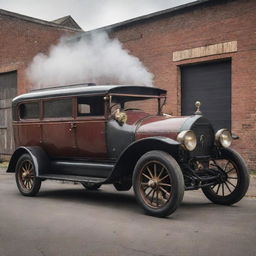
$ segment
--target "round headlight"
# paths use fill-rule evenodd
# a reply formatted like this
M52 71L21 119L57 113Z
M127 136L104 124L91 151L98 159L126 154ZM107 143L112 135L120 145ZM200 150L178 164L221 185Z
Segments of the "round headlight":
M187 150L192 151L196 148L197 142L196 136L194 132L190 130L185 130L187 131L183 131L178 134L177 139Z
M226 129L220 129L220 131L219 129L215 135L215 140L217 144L218 145L226 148L231 146L232 140L232 135L230 131Z

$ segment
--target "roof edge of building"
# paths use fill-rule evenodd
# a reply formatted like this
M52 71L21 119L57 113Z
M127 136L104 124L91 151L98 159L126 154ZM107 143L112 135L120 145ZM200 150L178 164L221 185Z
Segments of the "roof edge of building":
M80 32L84 31L82 29L78 29L69 27L56 24L56 23L44 20L32 17L17 13L9 11L2 9L0 9L0 15L10 16L11 17L22 20L30 22L37 24L53 27L55 27L61 29L69 30L74 31Z
M235 0L225 0L221 1L209 0L197 0L192 2L177 6L163 10L155 12L145 15L137 17L127 20L113 24L91 30L85 31L84 34L94 32L101 31L105 30L105 31L114 29L123 28L122 27L131 25L139 22L143 22L149 19L156 18L162 15L164 15L181 11L209 3L216 4L221 4L222 2L233 1Z
M72 26L69 26L67 27L80 29L82 30L82 29L78 24L73 18L71 15L66 15L68 16L61 17L52 21L50 22L52 22L59 25L64 26L66 26L62 24L65 23L67 21L71 22L72 24Z

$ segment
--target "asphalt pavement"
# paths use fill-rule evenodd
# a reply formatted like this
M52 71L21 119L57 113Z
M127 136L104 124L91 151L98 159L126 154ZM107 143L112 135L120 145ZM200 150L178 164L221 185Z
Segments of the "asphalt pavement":
M183 202L177 211L168 218L157 218L144 215L143 211L137 204L132 190L128 192L118 192L111 186L104 186L98 191L87 191L79 184L64 184L60 182L50 181L44 181L37 197L23 197L17 190L13 174L5 174L3 169L0 173L0 256L59 256L117 256L178 256L182 255L207 256L220 256L225 255L239 256L243 255L250 256L256 256L256 197L250 196L245 198L234 206L223 206L215 205L208 201L200 191L186 192Z

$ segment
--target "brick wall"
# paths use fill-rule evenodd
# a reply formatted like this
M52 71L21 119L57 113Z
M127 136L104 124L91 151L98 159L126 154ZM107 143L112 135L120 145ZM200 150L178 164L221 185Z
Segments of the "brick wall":
M232 130L241 137L239 140L234 142L233 147L239 151L245 158L250 168L256 169L256 74L255 70L256 56L256 33L255 29L256 25L256 2L252 0L221 1L215 1L167 15L163 15L143 21L138 21L125 26L121 26L114 28L113 36L117 37L122 41L125 48L129 49L132 54L140 58L147 67L155 76L155 86L168 90L168 105L165 111L180 115L180 65L231 58L232 66ZM180 61L173 61L173 52L182 50L210 45L218 44L233 41L237 42L237 52L219 54L182 60Z
M37 20L34 22L34 18L25 17L21 15L7 12L0 9L0 73L13 71L17 71L17 92L20 94L29 91L31 86L26 79L25 71L28 65L32 60L32 59L38 52L46 53L50 46L58 41L61 36L73 34L80 31L72 29L64 28L54 24L49 24L48 22ZM7 135L8 145L8 149L4 150L0 147L0 159L9 159L10 156L5 154L7 150L9 153L12 148L12 136L9 129L11 120L7 122L8 132L0 134L2 137ZM0 100L2 100L1 94L0 96ZM12 111L5 110L10 112Z
M14 16L9 15L5 15L2 13L0 13L0 24L1 22L0 31L0 73L5 72L16 70L18 71L18 79L17 83L18 89L18 93L24 93L30 89L28 84L26 80L25 71L28 65L32 60L35 55L40 52L45 53L49 49L50 45L56 43L61 36L73 34L77 32L77 31L71 29L67 29L56 26L47 25L25 20L20 19Z
M255 70L256 56L255 50L256 43L255 30L256 2L252 0L237 0L231 1L220 0L193 7L170 14L166 14L139 22L131 23L125 26L118 27L112 30L114 36L118 37L123 43L125 48L129 49L132 54L140 58L148 69L155 75L155 86L168 90L168 104L165 110L170 113L180 114L180 65L231 58L232 62L232 130L240 136L240 140L234 142L233 147L239 151L245 158L250 168L256 169L256 74ZM13 17L0 15L0 72L18 70L18 93L23 93L30 89L25 77L25 69L34 56L39 52L47 52L50 45L55 43L64 34L76 33L72 30L36 24L32 22L19 20ZM173 52L188 49L227 42L237 41L237 52L227 53L177 61L173 61Z

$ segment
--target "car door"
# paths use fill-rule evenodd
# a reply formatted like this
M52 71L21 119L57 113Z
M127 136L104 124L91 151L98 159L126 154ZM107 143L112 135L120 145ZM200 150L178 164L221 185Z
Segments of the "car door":
M77 97L76 106L76 112L75 131L77 150L77 156L83 158L95 160L100 159L105 159L107 156L106 137L105 130L106 124L106 120L104 114L104 101L103 96L83 96Z
M17 113L15 108L12 110L14 111L13 115L15 120L13 122L13 129L15 141L16 146L41 146L41 132L40 119L39 100L35 101L23 102L18 105L18 108Z
M49 155L50 157L57 158L71 158L76 157L77 152L77 148L75 142L75 132L73 128L75 126L74 122L73 111L73 100L70 96L69 98L64 98L48 99L43 101L43 110L42 133L42 137L43 147Z

